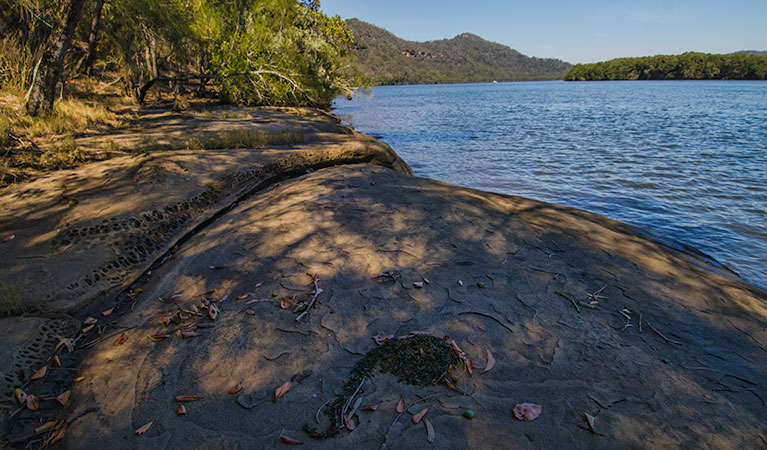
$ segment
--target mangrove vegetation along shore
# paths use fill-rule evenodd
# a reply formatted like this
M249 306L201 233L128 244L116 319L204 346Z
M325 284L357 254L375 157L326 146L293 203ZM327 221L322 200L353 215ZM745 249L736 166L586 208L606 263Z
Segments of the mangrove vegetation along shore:
M767 80L767 56L763 55L745 53L723 54L712 54L692 52L687 52L680 55L662 55L633 58L621 58L590 64L577 64L563 77L567 81L627 80Z

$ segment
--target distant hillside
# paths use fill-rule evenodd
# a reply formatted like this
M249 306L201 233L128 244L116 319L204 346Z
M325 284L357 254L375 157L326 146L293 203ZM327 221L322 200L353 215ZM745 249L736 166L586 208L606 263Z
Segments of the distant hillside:
M620 58L592 64L577 64L565 77L566 81L620 80L710 80L714 79L723 80L767 80L767 56L751 55L747 52L740 52L733 54L713 54L689 52L679 55L659 55L650 57L628 58Z
M760 56L767 56L767 51L746 50L742 51L734 52L734 54L744 54L750 56L755 56L753 55Z
M473 34L465 33L451 39L423 42L406 41L383 29L356 19L346 21L355 38L355 50L361 71L372 83L381 85L402 84L454 83L471 82L561 79L573 66L560 60L528 57L506 46L487 41Z

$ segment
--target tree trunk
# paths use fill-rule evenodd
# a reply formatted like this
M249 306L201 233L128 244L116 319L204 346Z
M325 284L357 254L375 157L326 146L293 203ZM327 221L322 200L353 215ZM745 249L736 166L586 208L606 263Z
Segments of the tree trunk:
M88 39L88 55L85 64L85 71L88 75L92 75L93 64L95 60L96 52L96 46L98 33L100 29L101 18L104 0L97 0L93 20L92 18L91 29Z
M56 21L46 42L42 57L38 63L38 67L33 77L32 83L27 94L27 102L25 106L27 113L32 116L44 115L52 109L56 93L56 87L63 71L64 62L75 28L81 17L84 6L88 0L66 0L62 6L62 18Z

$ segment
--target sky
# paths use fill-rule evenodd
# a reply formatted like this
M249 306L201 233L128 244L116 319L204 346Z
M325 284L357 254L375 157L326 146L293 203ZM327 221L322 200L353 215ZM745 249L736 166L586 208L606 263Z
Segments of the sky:
M338 15L345 19L357 18L388 30L403 39L421 41L451 38L465 32L473 33L487 40L507 45L529 56L558 58L571 63L589 63L621 57L650 56L660 54L677 54L689 51L712 53L729 53L741 50L767 50L767 0L611 0L484 0L321 0L321 10L331 16Z

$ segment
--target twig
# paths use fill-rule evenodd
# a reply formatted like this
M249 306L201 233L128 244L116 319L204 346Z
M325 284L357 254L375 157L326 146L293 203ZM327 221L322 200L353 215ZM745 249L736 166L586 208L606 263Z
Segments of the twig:
M334 400L335 400L335 398L331 398L331 399L327 401L322 405L320 407L315 414L315 420L318 425L319 423L319 415L322 410L331 402Z
M581 311L577 303L568 295L560 291L555 291L555 293L556 293L562 297L570 301L575 308L578 313L582 312Z
M116 331L108 335L104 336L87 343L80 347L79 346L75 351L83 349L87 349L97 344L118 334L128 330L136 328L136 325L131 327L121 327Z
M297 316L296 321L299 321L303 316L308 314L313 306L318 297L323 291L318 285L318 281L319 277L317 273L313 277L314 287L315 285L315 291L312 299L308 305L304 312Z
M645 321L652 331L654 332L661 337L668 343L670 344L683 345L682 343L668 338L660 332L654 327L652 325L649 321Z
M341 414L341 423L343 423L343 419L346 412L346 411L354 398L357 394L364 384L365 380L364 376L359 385L356 389L353 394L347 401L342 409Z
M477 315L488 318L495 321L502 326L512 333L514 332L512 328L505 324L499 319L491 315L485 313L472 311L466 311L464 312L459 312L458 315L467 315L472 314Z

